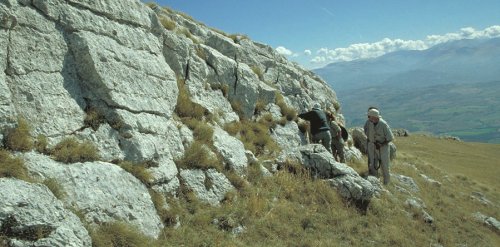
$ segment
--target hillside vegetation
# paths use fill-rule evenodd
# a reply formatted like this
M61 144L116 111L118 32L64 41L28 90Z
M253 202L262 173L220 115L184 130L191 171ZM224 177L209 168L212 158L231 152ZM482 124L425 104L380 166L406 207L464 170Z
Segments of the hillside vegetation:
M392 127L409 129L411 131L422 131L431 132L438 135L448 135L457 136L463 140L470 141L493 143L500 143L500 110L498 106L500 102L500 84L497 80L493 82L464 84L451 84L418 88L410 90L402 89L398 87L377 87L348 91L339 91L340 99L343 105L350 106L342 110L348 121L348 125L358 126L363 124L366 118L364 114L368 106L372 105L379 106L384 117Z
M237 193L229 194L220 207L212 207L201 203L187 192L177 200L170 201L171 214L179 217L180 225L167 227L157 241L145 239L122 230L112 236L127 239L123 234L127 234L129 242L137 241L137 246L352 246L500 246L499 233L475 219L473 214L477 212L499 219L500 182L497 178L500 174L498 163L500 145L490 144L468 143L420 135L414 135L409 137L399 137L396 141L398 148L398 157L392 164L393 179L377 199L371 201L366 211L361 210L351 203L342 199L325 181L313 179L296 166L290 165L290 169L283 170L271 177L262 177L255 167L250 167L248 179L250 183L241 183ZM422 203L426 212L434 218L432 222L425 221L420 210L413 208L406 203L410 198ZM397 174L412 177L418 187L418 191L414 191L396 178ZM366 173L366 164L349 164L361 173ZM438 181L440 185L430 183L423 178L421 174ZM482 195L489 203L481 202L471 195ZM93 236L94 241L100 236Z

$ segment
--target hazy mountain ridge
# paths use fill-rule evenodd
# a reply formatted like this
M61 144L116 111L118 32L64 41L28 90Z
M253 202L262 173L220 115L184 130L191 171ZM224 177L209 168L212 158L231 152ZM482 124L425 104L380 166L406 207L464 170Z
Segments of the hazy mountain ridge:
M493 82L462 84L452 84L424 87L411 90L396 88L381 89L373 87L364 89L345 91L339 95L342 105L349 106L341 110L347 117L348 125L361 126L366 119L365 114L368 105L380 105L384 118L395 128L406 128L412 131L425 131L437 134L457 136L464 140L496 143L500 143L500 111L497 107L500 103L500 81L491 81Z
M483 82L497 80L500 76L500 71L497 66L500 62L500 37L491 39L460 40L438 45L422 51L399 51L387 54L383 56L371 59L328 64L324 68L313 70L319 75L339 91L350 89L362 88L367 86L384 85L398 86L406 88L412 88L424 85L431 85L455 83Z
M337 90L340 100L345 107L342 111L350 125L362 125L365 120L364 112L369 105L380 106L384 116L396 127L406 128L412 131L425 131L437 134L454 135L468 141L492 142L500 143L500 115L497 109L500 92L500 37L491 39L460 40L438 45L423 51L398 51L373 59L331 64L315 71Z

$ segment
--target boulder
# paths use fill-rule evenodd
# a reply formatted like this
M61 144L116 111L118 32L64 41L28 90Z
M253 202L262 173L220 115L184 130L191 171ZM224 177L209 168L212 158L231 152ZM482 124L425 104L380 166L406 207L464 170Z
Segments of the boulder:
M305 137L301 135L297 123L293 121L287 121L284 126L278 124L271 133L271 136L281 149L282 149L282 153L286 156L289 154L296 153L299 148L303 145L307 143Z
M498 233L500 233L500 221L499 221L493 217L490 217L483 214L479 212L477 212L472 215L472 216L476 221L481 223L489 227Z
M62 187L66 195L62 200L67 207L73 208L83 214L84 218L87 223L96 224L118 220L127 222L137 227L145 235L156 238L163 227L152 201L147 188L135 177L118 166L113 164L102 162L94 162L67 164L62 164L52 160L45 156L32 152L23 154L21 157L25 160L25 164L31 174L41 179L54 179Z
M310 170L312 175L317 178L327 179L331 186L337 189L344 198L356 201L368 202L374 194L375 190L371 183L360 176L355 170L343 163L336 162L333 156L320 144L309 144L300 147L298 153L296 153L295 159L302 163L306 168Z
M46 186L41 184L31 183L11 178L0 178L0 235L7 239L9 246L70 246L74 247L87 246L92 246L92 242L89 234L78 217L72 212L67 209L62 202L58 200Z
M418 192L420 191L419 187L413 178L407 176L396 174L394 174L390 177L392 177L398 181L405 189L410 191L413 192Z
M357 127L355 128L350 129L350 136L352 137L353 141L355 147L359 149L362 153L366 155L367 153L367 138L364 132L363 128Z
M246 174L246 169L248 165L248 161L243 143L238 139L230 135L225 131L219 127L216 126L214 129L213 138L213 145L218 153L223 157L224 161L229 167L231 169L235 171L238 175L242 176Z
M194 192L197 197L202 201L208 203L212 205L218 205L225 197L226 193L230 191L235 189L231 183L223 174L218 172L214 169L209 169L205 171L197 169L189 170L188 169L184 170L181 169L180 174L182 181L188 188Z
M363 158L362 154L360 150L353 146L344 145L344 153L346 161L352 162L355 163L361 163L363 162Z

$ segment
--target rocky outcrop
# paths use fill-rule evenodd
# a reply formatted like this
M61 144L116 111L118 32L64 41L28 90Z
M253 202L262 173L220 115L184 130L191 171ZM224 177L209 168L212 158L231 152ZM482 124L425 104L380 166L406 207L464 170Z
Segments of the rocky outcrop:
M13 246L91 246L91 240L87 231L78 217L73 213L65 208L62 202L58 200L46 186L39 184L32 184L21 180L6 178L0 178L0 234L10 239L8 245Z
M243 143L238 139L230 135L225 131L217 127L214 129L213 142L214 146L217 152L221 154L223 158L225 163L233 170L238 174L242 176L246 173L246 169L249 162L245 153L245 149Z
M499 221L493 217L490 217L483 214L479 212L475 212L477 213L472 214L472 216L476 221L485 225L489 227L498 233L500 233L500 221Z
M0 117L0 138L4 139L7 130L17 125L18 117L26 119L31 128L31 135L47 137L49 149L68 136L87 141L98 147L101 161L61 165L46 154L31 152L15 154L26 163L31 178L55 180L62 188L66 195L58 201L41 185L9 179L1 179L10 188L18 183L36 207L31 215L44 214L43 207L54 208L54 214L63 215L71 222L49 217L37 223L50 226L43 239L16 240L15 246L51 246L64 245L87 246L91 243L83 226L119 220L135 226L148 236L156 237L163 227L149 194L150 189L165 197L178 195L180 190L189 189L202 201L216 206L234 187L222 172L214 169L179 168L176 164L197 137L176 109L181 94L187 93L189 103L201 108L203 113L197 118L213 127L214 134L206 148L228 168L244 179L249 163L275 162L274 157L266 157L267 161L260 161L248 150L238 136L231 136L223 128L228 123L242 120L255 121L270 113L275 122L268 133L279 146L278 160L294 157L316 173L318 177L328 179L344 196L358 200L369 200L371 193L370 185L344 164L336 163L330 154L316 145L304 146L307 142L296 122L283 119L285 107L301 112L308 110L316 102L333 111L338 104L335 92L319 77L284 58L270 47L241 36L232 37L176 13L156 6L148 7L138 0L59 1L55 0L12 1L4 0L0 2ZM32 219L17 216L25 207L7 206L0 219L11 223L1 225L5 230L37 227L25 223ZM112 162L123 160L136 164L147 163L148 181L141 181ZM11 203L11 194L1 189L0 203ZM73 208L83 214L82 223L64 208ZM175 21L174 27L165 28L160 20ZM272 175L262 164L258 164L266 176Z
M181 170L180 175L182 179L185 183L187 187L195 193L199 199L203 201L212 205L216 205L225 198L226 193L234 189L233 185L230 182L224 175L218 172L214 169L208 169L207 171L199 170Z
M321 144L308 144L300 147L293 158L301 163L309 170L310 170L312 175L317 178L327 179L331 186L337 189L342 196L347 199L351 199L357 201L363 201L368 202L374 194L375 190L374 186L367 180L363 178L353 169L345 164L337 162L335 160L331 153L326 150Z
M54 179L62 188L65 193L63 200L64 204L68 207L74 208L83 214L86 221L93 224L99 224L116 220L121 220L136 226L146 235L156 238L160 231L163 227L158 216L148 191L144 184L129 173L125 171L117 165L101 162L97 162L77 163L69 165L58 163L45 156L34 153L28 153L23 155L26 166L31 174L35 177L43 180L48 179Z

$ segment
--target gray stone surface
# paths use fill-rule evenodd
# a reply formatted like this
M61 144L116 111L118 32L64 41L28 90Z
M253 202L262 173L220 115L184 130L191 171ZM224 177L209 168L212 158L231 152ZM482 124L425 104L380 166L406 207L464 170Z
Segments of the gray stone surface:
M184 155L185 150L193 141L193 134L181 121L175 111L179 91L177 83L184 83L191 101L203 107L213 118L204 120L215 126L214 147L228 165L243 177L248 164L260 165L258 159L246 152L241 142L222 130L227 122L258 119L254 114L257 103L265 105L262 114L270 113L276 121L282 117L275 96L281 94L286 104L300 112L307 110L317 101L330 110L337 101L336 94L323 80L294 63L288 61L271 47L240 36L233 39L176 13L149 8L138 0L17 0L0 0L0 103L0 138L4 136L6 129L15 125L19 115L25 117L32 128L32 136L46 135L50 148L64 138L71 137L92 142L99 149L102 161L123 160L138 162L153 162L155 166L148 168L153 176L149 184L153 190L165 196L175 195L183 183L195 191L200 200L216 205L221 201L226 193L234 188L223 174L212 169L206 171L194 170L179 171L174 161ZM24 160L32 176L41 179L54 178L68 194L62 201L66 207L75 207L82 211L86 222L93 224L119 219L133 224L146 234L155 237L162 227L146 187L130 174L110 163L100 162L61 164L42 154L31 152L17 155ZM364 188L353 170L333 163L327 153L300 150L306 142L293 121L269 131L282 149L282 158L291 155L308 166L317 169L317 176L334 179L349 175L348 183L359 185ZM97 109L100 126L88 126L89 109ZM175 30L164 29L158 20L163 15L176 22ZM275 157L269 157L268 163L276 164ZM264 167L263 174L273 176ZM356 192L361 199L366 196Z
M419 186L417 184L414 180L413 178L406 176L397 174L393 174L392 177L396 180L406 189L412 192L419 192L420 190Z
M214 127L213 144L216 150L223 158L225 163L238 174L242 176L246 173L246 169L248 165L248 161L243 143L238 139L230 135L225 131L218 127Z
M197 169L198 170L180 170L180 176L184 184L195 193L198 198L202 201L208 203L212 205L218 205L225 197L226 193L230 191L235 189L228 179L221 173L218 172L214 169L209 169L205 171Z
M136 226L145 234L152 237L157 237L160 231L163 227L147 189L142 183L131 174L125 171L117 165L101 162L94 162L67 164L63 164L56 162L45 156L33 153L25 153L21 156L24 160L29 172L35 176L42 179L55 179L61 186L67 195L62 200L67 207L78 209L83 214L87 223L96 224L118 220L124 221Z
M331 186L337 189L344 198L360 201L368 201L374 196L375 189L371 182L361 177L355 170L343 163L336 162L333 156L320 144L309 144L300 147L294 158L304 165L308 169L310 170L313 177L327 179Z
M79 218L73 213L64 207L63 203L57 199L45 185L32 183L10 178L0 178L0 226L7 232L6 237L12 246L14 241L16 246L70 246L74 247L87 246L92 246L90 237Z
M282 152L285 156L291 153L297 152L300 146L307 143L305 139L302 134L301 134L297 124L293 121L287 121L285 126L277 125L271 134L271 136L282 150Z
M483 214L479 212L477 212L471 215L477 221L489 227L498 233L500 233L500 221L499 221L493 217L490 217Z

